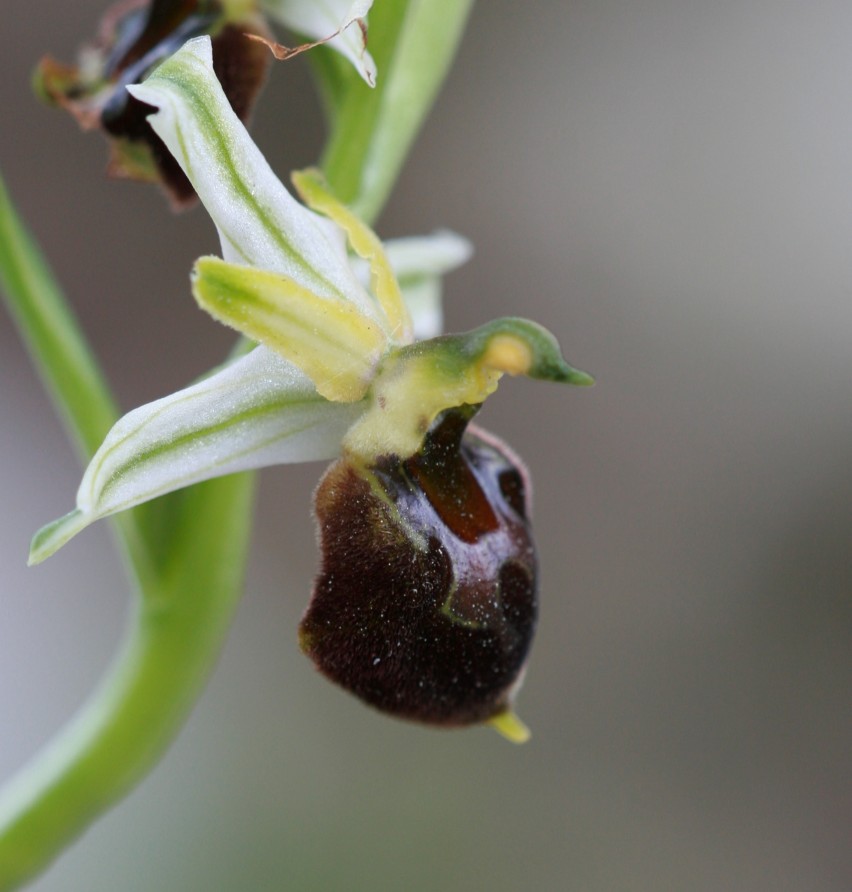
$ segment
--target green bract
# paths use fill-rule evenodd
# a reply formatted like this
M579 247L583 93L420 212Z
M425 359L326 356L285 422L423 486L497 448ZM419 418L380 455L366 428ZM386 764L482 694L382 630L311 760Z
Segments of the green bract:
M36 534L30 560L39 563L91 522L200 480L267 465L330 458L342 450L366 463L389 453L403 460L418 450L430 426L444 409L483 402L504 372L578 384L592 383L590 377L565 364L555 339L537 324L521 319L498 320L466 334L415 342L415 335L435 335L440 325L439 276L467 258L470 246L451 232L382 246L375 234L336 199L315 170L293 176L306 208L279 181L230 107L213 72L209 38L197 38L164 63L142 85L129 88L134 97L157 109L149 123L178 160L219 230L223 257L199 259L193 275L193 291L201 307L260 345L193 386L130 412L113 427L90 463L77 494L77 509Z

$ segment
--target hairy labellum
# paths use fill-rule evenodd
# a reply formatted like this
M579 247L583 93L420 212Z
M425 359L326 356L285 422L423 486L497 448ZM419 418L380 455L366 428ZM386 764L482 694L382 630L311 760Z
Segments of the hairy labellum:
M477 406L443 412L431 429L420 452L406 460L386 456L371 467L360 466L344 456L329 468L316 491L315 508L321 536L322 566L311 601L300 626L300 643L323 673L370 704L395 716L441 725L464 725L488 720L507 712L527 658L536 620L536 560L530 525L526 470L504 443L483 431L465 429Z
M176 52L188 39L204 34L212 34L214 70L235 112L243 122L248 118L255 98L265 80L269 55L262 45L247 39L244 33L268 34L261 16L252 13L239 22L228 21L220 0L125 0L110 8L104 15L97 41L83 51L80 67L66 66L46 57L40 64L36 80L45 97L70 111L84 129L102 129L111 140L110 176L160 182L176 208L193 204L196 195L184 171L146 121L154 109L131 96L125 87L140 82L161 62Z

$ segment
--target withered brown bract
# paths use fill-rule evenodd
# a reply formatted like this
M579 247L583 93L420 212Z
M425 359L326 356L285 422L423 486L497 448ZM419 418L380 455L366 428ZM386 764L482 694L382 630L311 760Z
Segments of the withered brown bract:
M478 407L464 407L442 413L427 436L421 451L405 461L385 456L372 467L360 467L345 457L332 464L320 483L314 498L322 549L322 565L311 601L300 625L300 643L324 674L370 704L395 716L441 725L464 725L483 721L507 711L525 663L536 621L536 559L530 524L526 469L504 443L484 432L465 428Z

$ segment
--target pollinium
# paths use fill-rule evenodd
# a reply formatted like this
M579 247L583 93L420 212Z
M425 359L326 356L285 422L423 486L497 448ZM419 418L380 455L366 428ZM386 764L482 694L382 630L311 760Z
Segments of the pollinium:
M526 469L514 453L496 437L467 425L479 407L465 406L443 412L428 431L421 450L405 460L385 455L369 467L346 456L329 467L314 495L321 542L322 565L310 603L300 625L300 645L324 674L371 705L398 717L445 726L474 724L510 714L537 621L536 558L529 517L530 507Z

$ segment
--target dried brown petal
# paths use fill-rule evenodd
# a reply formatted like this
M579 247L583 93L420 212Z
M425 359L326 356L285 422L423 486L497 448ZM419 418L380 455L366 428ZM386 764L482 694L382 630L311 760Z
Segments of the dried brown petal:
M529 519L526 470L505 444L481 430L464 430L474 410L466 406L443 413L427 436L422 450L405 462L391 456L366 469L344 458L330 466L318 488L314 502L321 536L322 566L311 601L300 626L300 643L324 674L375 707L399 717L446 726L483 722L507 710L525 664L536 622L536 560Z

